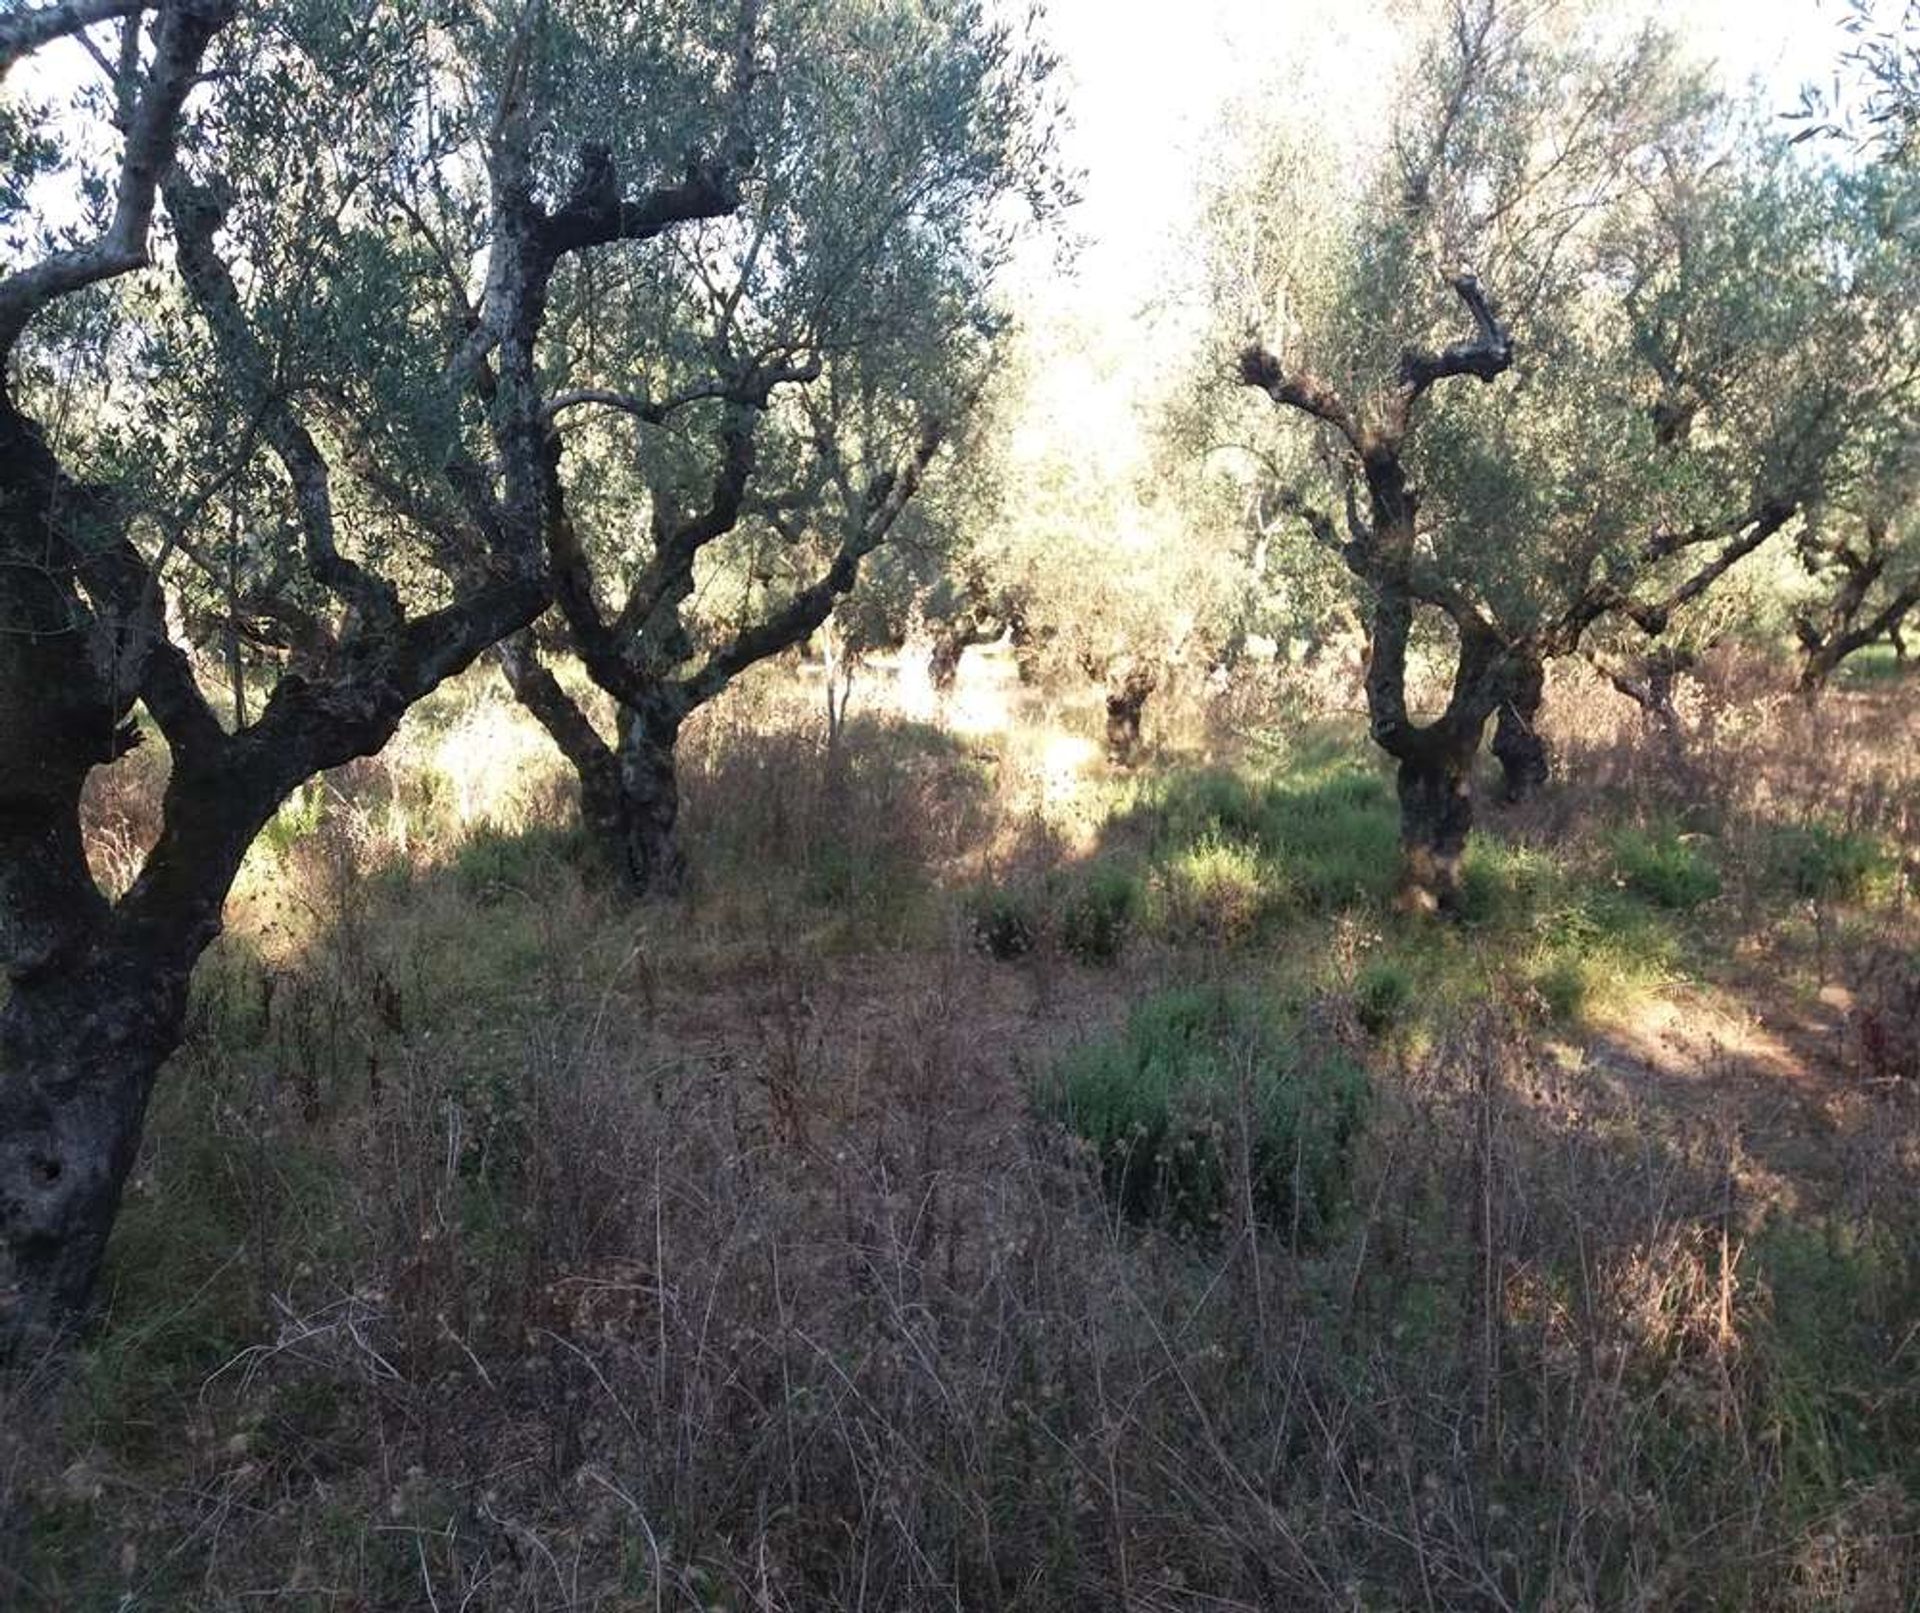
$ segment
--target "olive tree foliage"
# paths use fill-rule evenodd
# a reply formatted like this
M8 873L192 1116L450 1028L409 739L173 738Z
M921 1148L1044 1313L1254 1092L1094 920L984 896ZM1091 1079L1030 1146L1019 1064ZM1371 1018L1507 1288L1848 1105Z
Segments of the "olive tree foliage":
M576 766L585 818L635 892L672 891L681 881L674 752L684 722L750 666L815 634L942 467L992 360L997 324L989 284L1016 232L1056 206L1045 52L977 4L810 0L770 12L753 63L752 138L761 160L743 182L738 212L688 229L669 251L610 276L585 263L556 283L549 346L580 382L547 401L562 464L580 472L546 487L557 610L550 625L514 640L501 657L511 683ZM543 648L574 655L616 708L612 733L602 732L545 666Z
M1397 82L1391 133L1343 178L1320 159L1318 132L1261 111L1251 115L1248 162L1215 198L1209 235L1221 370L1245 388L1239 406L1223 397L1216 440L1242 445L1241 462L1264 502L1346 570L1370 630L1365 690L1373 738L1397 763L1410 900L1449 906L1472 817L1469 770L1490 719L1503 718L1496 744L1516 789L1544 778L1547 762L1535 728L1545 664L1612 619L1652 636L1820 497L1835 455L1905 367L1880 256L1864 267L1834 243L1853 226L1844 183L1794 160L1707 93L1666 37L1571 8L1514 8L1498 0L1454 0L1435 9L1432 36ZM1458 648L1444 707L1425 719L1410 709L1408 645L1421 615L1441 621Z
M1806 580L1792 623L1803 653L1802 687L1816 691L1849 655L1872 644L1889 641L1903 662L1907 649L1903 630L1920 603L1920 407L1909 388L1852 447L1843 483L1797 541ZM1824 88L1809 86L1797 117L1805 122L1795 142L1818 140L1857 159L1852 181L1869 207L1873 232L1881 251L1911 266L1920 253L1920 0L1849 0L1843 25L1850 41L1839 66L1854 82L1853 104L1836 105ZM1909 300L1908 350L1920 347Z
M7 98L0 131L0 935L0 1353L22 1350L68 1327L91 1292L155 1079L182 1034L189 980L248 846L285 798L315 772L379 748L412 703L545 608L555 474L552 403L580 360L547 336L556 283L589 257L621 273L697 221L732 214L749 167L757 4L341 3L336 0L60 0L0 18ZM141 741L166 748L168 773L158 838L128 889L104 889L88 866L79 820L82 787ZM71 96L49 93L33 53L59 45L90 75ZM593 151L594 185L580 185L581 151Z
M1801 686L1808 691L1819 690L1848 657L1873 644L1890 644L1901 662L1908 653L1903 629L1920 607L1920 419L1910 415L1899 429L1889 432L1850 479L1811 516L1795 547L1809 582L1793 614L1793 628L1802 652Z
M1494 396L1474 398L1447 414L1428 486L1472 523L1436 528L1436 552L1463 578L1478 570L1494 617L1519 651L1520 680L1500 710L1494 744L1510 776L1535 753L1514 740L1538 708L1526 698L1542 661L1591 650L1620 687L1635 695L1687 665L1697 645L1747 619L1770 615L1788 539L1804 560L1825 548L1828 534L1858 529L1863 499L1877 508L1899 486L1886 454L1910 436L1916 371L1911 324L1914 260L1886 232L1879 176L1810 164L1774 131L1729 108L1695 126L1691 160L1665 147L1662 164L1610 208L1596 236L1588 287L1561 328L1540 331L1536 370L1555 398L1551 409L1502 409ZM1486 565L1475 543L1523 562L1511 571ZM1670 729L1671 707L1658 699L1651 715Z
M988 398L982 433L992 448L985 495L967 512L945 590L933 597L935 682L968 644L1010 637L1027 678L1058 684L1093 681L1106 704L1108 752L1117 763L1133 760L1148 700L1175 680L1219 663L1244 625L1242 535L1219 504L1218 492L1163 456L1153 428L1158 404L1150 379L1127 373L1138 362L1101 317L1054 310L1023 324Z

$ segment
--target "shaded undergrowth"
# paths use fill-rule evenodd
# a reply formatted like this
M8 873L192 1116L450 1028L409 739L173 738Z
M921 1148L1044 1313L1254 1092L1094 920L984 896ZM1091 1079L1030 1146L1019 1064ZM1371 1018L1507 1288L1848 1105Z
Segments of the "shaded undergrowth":
M1388 1608L1904 1609L1919 1592L1920 1116L1903 1078L1862 1080L1856 1154L1820 1194L1763 1197L1749 1137L1725 1110L1666 1108L1564 1051L1571 1030L1628 1016L1670 982L1719 979L1757 935L1817 983L1860 935L1899 936L1899 848L1872 812L1820 817L1725 800L1682 814L1650 789L1591 790L1577 825L1491 814L1470 848L1463 921L1443 927L1393 911L1393 792L1351 736L1309 731L1225 764L1089 781L1083 839L1036 818L1005 754L874 720L829 756L805 733L712 735L688 760L693 897L638 915L607 896L549 788L491 807L427 771L357 769L295 808L196 985L194 1032L162 1089L109 1260L103 1323L66 1376L13 1383L0 1406L0 1602L25 1608Z

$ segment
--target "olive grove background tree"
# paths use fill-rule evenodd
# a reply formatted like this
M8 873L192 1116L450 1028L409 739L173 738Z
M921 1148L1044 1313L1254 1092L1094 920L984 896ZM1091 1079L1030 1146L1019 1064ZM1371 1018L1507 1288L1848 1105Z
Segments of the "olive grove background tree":
M1815 591L1795 613L1794 630L1803 653L1801 685L1809 691L1820 689L1848 657L1873 644L1886 643L1903 662L1908 650L1904 632L1909 618L1920 608L1920 520L1916 516L1913 487L1920 470L1913 447L1920 435L1910 431L1893 467L1824 508L1799 537L1797 551Z
M523 634L502 651L508 680L576 767L585 819L635 892L672 891L681 881L674 751L684 722L747 668L819 631L961 429L991 360L996 326L988 285L1016 231L1057 202L1044 101L1047 55L978 5L870 4L863 0L772 12L760 43L753 117L762 160L745 182L739 212L688 229L671 250L613 277L585 264L556 284L549 340L556 356L570 353L581 384L553 392L545 404L575 481L550 476L544 491L558 617L545 642L573 654L615 707L614 732L604 735L541 658L541 634Z
M545 608L558 456L551 403L577 357L545 335L554 289L580 258L642 259L691 221L733 213L749 166L758 6L566 4L246 4L239 0L65 0L0 19L0 69L62 41L84 45L94 76L69 98L9 77L0 209L0 967L0 1351L21 1350L70 1324L88 1300L156 1075L181 1036L189 979L248 846L288 794L318 771L380 747L410 704ZM159 837L127 890L104 890L87 864L78 815L86 781L153 729L170 764ZM167 629L173 608L223 652L212 662Z
M1817 691L1848 656L1874 643L1889 642L1902 661L1906 655L1905 627L1920 605L1920 512L1916 512L1916 488L1920 488L1920 403L1910 388L1894 393L1894 404L1851 447L1847 477L1832 502L1798 539L1798 554L1810 585L1795 614L1794 629L1803 652L1802 686ZM1898 5L1849 0L1844 25L1852 42L1843 59L1862 91L1856 106L1834 108L1820 89L1809 87L1798 117L1808 121L1795 141L1819 139L1864 160L1853 181L1868 199L1874 232L1881 246L1911 264L1920 254L1920 0ZM1920 350L1920 321L1908 302L1907 351Z
M1224 658L1243 629L1247 599L1245 544L1220 490L1165 453L1156 423L1166 379L1134 373L1141 365L1105 318L1058 310L1026 323L989 400L993 497L967 514L947 593L935 606L935 674L952 670L966 646L1010 635L1027 675L1055 683L1092 680L1105 704L1107 752L1117 764L1135 759L1147 703L1181 677L1201 674Z
M1217 199L1211 233L1211 274L1222 344L1239 343L1233 374L1280 409L1266 431L1223 402L1224 434L1261 444L1248 471L1322 552L1340 557L1370 625L1366 694L1373 740L1397 762L1409 897L1420 905L1451 905L1472 815L1470 769L1490 719L1514 794L1547 775L1536 726L1546 661L1575 652L1597 621L1622 618L1650 636L1822 497L1844 446L1911 381L1898 313L1911 269L1876 236L1858 186L1803 160L1704 91L1666 37L1572 7L1520 10L1494 0L1454 0L1436 10L1429 46L1399 82L1393 130L1345 193L1332 181L1316 131L1255 114L1251 161ZM1445 707L1425 720L1409 707L1408 646L1421 616L1441 623L1457 648Z

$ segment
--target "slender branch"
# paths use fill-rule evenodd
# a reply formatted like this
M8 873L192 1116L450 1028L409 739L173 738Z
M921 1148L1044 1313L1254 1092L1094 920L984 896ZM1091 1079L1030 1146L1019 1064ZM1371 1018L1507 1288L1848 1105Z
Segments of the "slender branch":
M762 406L775 388L784 384L805 384L818 378L823 368L817 355L802 364L754 369L745 377L717 377L688 386L661 399L597 387L572 388L558 393L546 403L544 412L549 421L565 410L589 406L604 407L658 426L680 410L698 402L718 400Z
M947 438L948 426L942 418L927 418L912 449L898 466L879 475L867 490L855 522L824 573L795 595L784 607L760 623L742 630L678 686L689 709L715 697L745 668L795 643L825 622L838 600L855 586L861 561L880 546L918 491L925 472Z
M1347 542L1341 539L1332 516L1324 510L1309 503L1295 491L1287 488L1275 494L1275 504L1280 510L1301 520L1319 545L1340 559L1357 577L1368 577L1372 550L1356 531Z
M1476 326L1473 338L1452 344L1435 354L1409 349L1402 354L1400 415L1403 421L1424 391L1437 381L1467 374L1489 383L1511 366L1514 354L1511 335L1498 319L1474 275L1462 274L1453 281L1453 289L1466 306Z
M0 281L0 364L4 364L31 318L54 300L146 264L151 223L160 178L173 161L183 104L198 80L202 58L212 38L233 16L234 0L178 0L163 9L157 29L153 61L126 133L113 218L104 232L86 245L58 252Z
M614 753L576 701L567 692L541 660L534 632L529 628L500 643L492 652L517 700L534 716L566 757L584 777L588 769L613 766Z
M1794 503L1768 503L1756 512L1751 525L1704 564L1652 605L1626 608L1624 612L1647 632L1656 634L1664 630L1673 613L1700 596L1729 570L1785 526L1798 511Z
M610 161L603 168L598 158L605 148L589 148L584 157L582 180L565 206L542 219L539 235L542 248L553 257L618 241L638 242L654 238L676 224L729 214L739 206L740 196L737 176L727 163L691 161L681 183L655 188L638 197L623 197L613 190Z
M57 39L73 35L106 20L133 16L146 10L154 0L61 0L57 3L44 5L0 18L0 79L16 61Z
M140 698L159 726L176 758L186 763L210 757L222 750L227 738L197 682L186 655L168 636L157 579L132 542L123 536L89 558L82 575L89 592L111 606L116 632L122 642L137 648Z
M235 282L213 243L222 212L209 189L193 185L176 168L165 183L165 197L175 225L181 276L222 353L228 375L257 394L262 430L292 482L309 567L315 579L354 608L356 631L383 628L399 620L402 610L394 585L340 553L336 543L328 467L318 447L285 398L273 392L270 363L246 318Z

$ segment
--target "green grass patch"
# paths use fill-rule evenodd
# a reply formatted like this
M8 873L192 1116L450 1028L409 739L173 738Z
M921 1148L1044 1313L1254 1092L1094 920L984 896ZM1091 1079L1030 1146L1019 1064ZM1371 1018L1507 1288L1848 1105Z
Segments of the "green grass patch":
M562 826L536 826L510 832L490 827L473 828L457 845L447 867L459 892L482 906L492 906L513 897L530 897L552 886L557 868L586 865L593 851L587 832L577 824Z
M1544 852L1477 833L1471 835L1462 862L1459 918L1475 927L1510 927L1530 922L1559 890L1563 882L1557 863Z
M1765 1375L1768 1432L1795 1487L1824 1499L1882 1472L1899 1472L1909 1486L1920 1490L1920 1382L1900 1354L1901 1334L1911 1328L1913 1300L1920 1277L1908 1249L1881 1227L1775 1219L1751 1244L1746 1255L1746 1281L1764 1296L1756 1343Z
M1412 973L1405 963L1393 958L1381 958L1369 962L1357 975L1353 987L1355 1011L1361 1023L1369 1032L1378 1035L1391 1029L1405 1018L1415 998L1415 981Z
M968 894L964 907L969 932L976 948L998 961L1011 961L1028 955L1038 943L1044 918L1034 894L1005 887L982 887Z
M1845 659L1836 672L1838 680L1851 684L1878 684L1896 681L1908 671L1910 665L1901 660L1889 641L1864 646Z
M1864 899L1892 872L1896 859L1876 837L1815 821L1769 826L1762 838L1759 863L1767 883L1801 900L1855 901Z
M1677 912L1688 912L1719 895L1722 887L1719 869L1696 835L1683 834L1670 824L1646 828L1626 827L1614 831L1608 838L1615 874L1627 889L1658 907Z
M1121 821L1144 827L1157 887L1165 898L1161 914L1176 937L1197 933L1237 937L1255 931L1269 918L1286 914L1323 914L1383 906L1393 893L1398 871L1398 814L1387 781L1350 750L1308 745L1284 757L1269 776L1217 769L1175 774L1150 782Z
M1251 938L1262 919L1277 903L1277 888L1270 866L1255 847L1231 839L1209 837L1174 854L1159 868L1155 883L1159 929L1174 940L1231 944Z
M1629 1010L1635 1003L1673 978L1679 966L1680 943L1671 914L1614 889L1573 893L1540 919L1535 951L1526 966L1528 978L1552 1017L1569 1025L1602 1019Z
M1245 1203L1264 1224L1311 1238L1322 1232L1347 1195L1349 1146L1364 1118L1368 1094L1364 1072L1339 1058L1305 1061L1266 1003L1242 990L1208 986L1168 990L1140 1002L1119 1034L1067 1054L1036 1095L1039 1111L1085 1141L1098 1161L1102 1184L1111 1200L1131 1220L1164 1224L1189 1235L1218 1230Z
M1080 962L1094 965L1111 963L1119 957L1143 907L1143 891L1138 877L1129 869L1107 861L1070 877L1060 903L1059 930L1063 951Z
M284 860L298 844L317 832L325 818L327 785L323 779L315 778L297 787L261 830L259 841L277 860Z

